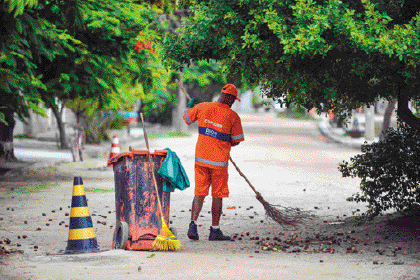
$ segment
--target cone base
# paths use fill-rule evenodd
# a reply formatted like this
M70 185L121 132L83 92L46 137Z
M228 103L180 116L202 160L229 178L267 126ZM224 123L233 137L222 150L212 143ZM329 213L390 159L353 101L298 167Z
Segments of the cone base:
M68 240L67 249L66 247L65 253L78 253L91 252L100 251L100 250L97 243L96 237L94 238L89 239L73 240Z

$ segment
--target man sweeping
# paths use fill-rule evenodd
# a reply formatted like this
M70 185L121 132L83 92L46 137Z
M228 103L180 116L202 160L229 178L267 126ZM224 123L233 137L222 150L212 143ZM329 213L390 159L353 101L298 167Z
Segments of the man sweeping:
M240 101L236 87L232 84L228 84L223 87L218 101L200 103L193 107L193 100L190 101L187 111L184 114L184 119L187 124L190 125L198 120L199 130L199 135L196 147L195 156L195 195L192 206L191 222L189 226L188 235L189 239L198 240L199 238L196 222L201 211L205 198L209 193L210 185L212 192L212 225L210 229L209 241L216 241L230 240L230 237L223 234L219 227L219 223L222 212L222 199L229 196L228 183L228 165L231 147L237 145L244 140L244 136L240 117L231 108L236 99Z

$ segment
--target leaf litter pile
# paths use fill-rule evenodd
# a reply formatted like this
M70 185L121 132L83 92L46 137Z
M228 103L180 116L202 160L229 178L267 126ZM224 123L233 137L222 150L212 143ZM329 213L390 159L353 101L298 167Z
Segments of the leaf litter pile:
M322 220L322 217L318 217L320 223L316 231L307 220L301 224L298 229L291 232L284 230L277 232L267 232L263 234L256 231L252 232L234 233L232 239L241 242L249 241L254 243L256 247L255 253L267 252L321 254L356 254L373 253L373 255L395 258L399 256L406 256L411 255L413 259L420 259L420 256L414 255L420 253L414 249L418 246L417 236L420 236L420 221L419 217L410 217L397 213L385 215L363 225L357 226L353 226L353 217L345 218L346 215L343 215L345 221L341 220L337 215L337 222ZM256 214L256 211L253 216L248 217L253 220ZM229 206L228 209L236 209L236 207ZM379 264L376 260L373 264ZM246 209L251 210L252 206ZM261 223L265 222L261 219ZM315 221L311 224L314 225Z

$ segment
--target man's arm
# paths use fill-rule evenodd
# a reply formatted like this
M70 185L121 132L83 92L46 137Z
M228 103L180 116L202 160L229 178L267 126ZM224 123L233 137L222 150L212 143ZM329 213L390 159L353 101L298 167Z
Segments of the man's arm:
M231 146L237 146L240 142L244 141L244 135L243 130L239 116L236 114L235 118L236 118L233 124L232 130L231 133Z
M189 106L193 106L192 108L188 108L184 113L183 118L185 122L189 125L190 125L196 121L197 121L198 117L198 113L201 107L202 106L200 105L204 103L197 104L195 107L193 104L194 103L194 99L190 100ZM192 104L191 101L192 101L193 101Z

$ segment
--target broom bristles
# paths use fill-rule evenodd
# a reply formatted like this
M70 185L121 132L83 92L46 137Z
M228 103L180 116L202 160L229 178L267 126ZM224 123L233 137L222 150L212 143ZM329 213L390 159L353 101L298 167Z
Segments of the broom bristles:
M171 240L158 235L154 241L153 244L153 248L154 250L163 251L178 251L182 249L182 246L179 240Z
M154 250L165 251L177 251L182 249L182 246L179 240L177 240L175 235L170 231L165 222L163 216L162 219L162 227L160 231L160 233L156 238L152 244Z
M266 215L279 224L283 226L290 226L297 227L298 224L307 222L311 216L309 211L303 211L297 208L285 207L278 205L273 205L264 200L264 199L258 192L256 197L261 203L266 211ZM279 209L275 207L279 207L283 208L283 211Z

